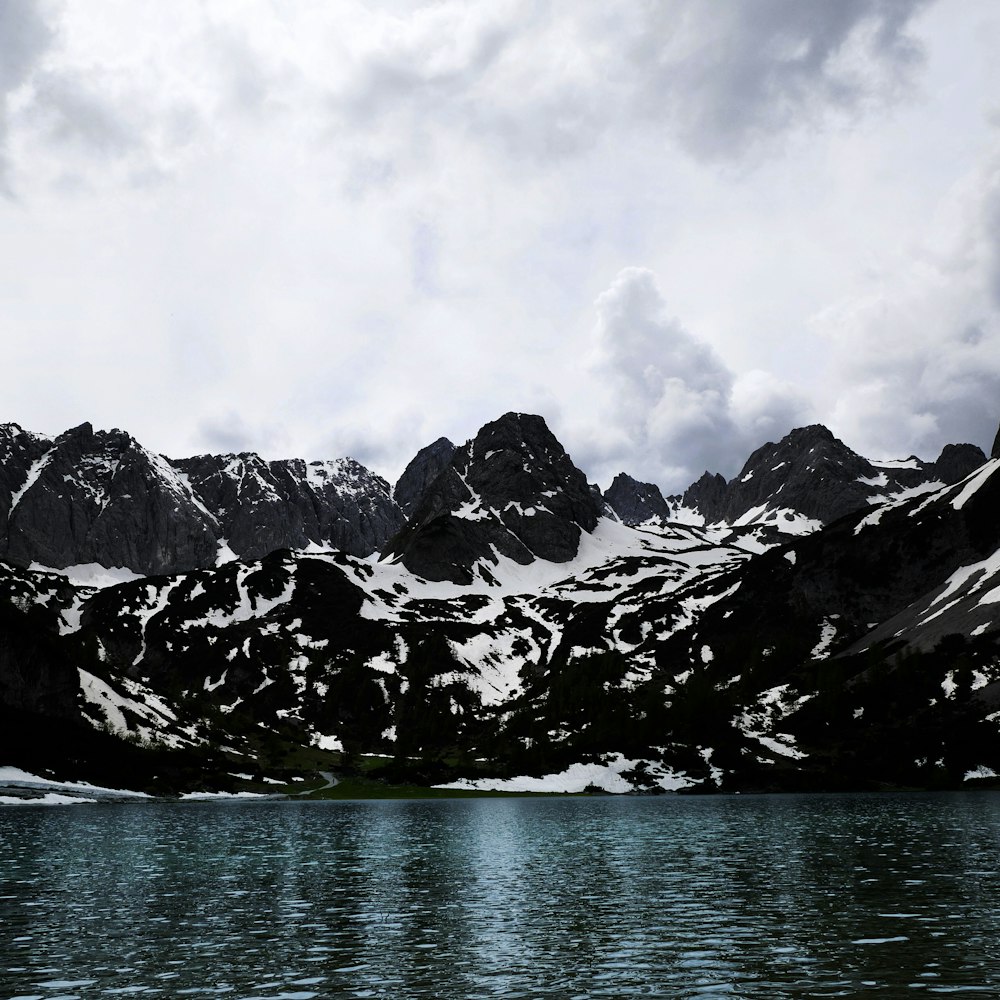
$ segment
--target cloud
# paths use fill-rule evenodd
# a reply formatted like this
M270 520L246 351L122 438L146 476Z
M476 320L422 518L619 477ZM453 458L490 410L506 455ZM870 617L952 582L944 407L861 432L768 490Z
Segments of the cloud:
M808 402L793 386L759 370L737 378L711 346L697 338L671 317L652 271L628 267L598 299L591 367L605 383L610 406L597 439L605 443L592 457L605 480L620 470L653 480L672 493L683 489L706 468L731 476L765 434L778 438L806 419Z
M378 128L391 120L393 133L411 131L410 143L426 145L435 126L500 144L515 154L558 160L581 151L625 123L644 123L702 159L729 160L790 129L823 126L831 113L849 115L888 104L907 91L923 52L908 28L930 0L757 0L753 3L706 4L693 0L668 0L617 7L581 2L570 8L509 0L482 6L451 2L413 8L407 15L367 18L352 68L334 97L333 107L356 127Z
M269 456L279 452L288 438L283 425L271 423L263 425L255 420L246 418L235 410L230 409L202 419L198 424L198 440L205 454L223 454L251 452L262 453ZM172 454L173 458L186 457Z
M852 113L891 100L905 90L922 59L922 49L906 29L928 0L756 0L752 3L707 4L682 1L644 6L645 23L631 50L646 114L655 119L666 118L687 148L697 156L713 159L732 157L789 128L820 125L830 112Z
M0 0L0 189L7 189L7 145L9 125L8 105L12 94L29 80L53 40L53 34L41 12L40 5L33 0Z
M931 457L944 443L969 441L988 448L1000 417L1000 208L1000 144L993 157L953 187L935 219L929 221L923 241L896 272L879 277L880 287L870 294L831 306L816 317L813 326L833 347L832 379L841 386L832 408L831 427L856 447L874 455L909 454Z

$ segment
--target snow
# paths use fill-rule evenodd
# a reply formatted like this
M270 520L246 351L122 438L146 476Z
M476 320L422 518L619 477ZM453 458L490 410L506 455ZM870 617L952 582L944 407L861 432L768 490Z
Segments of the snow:
M793 565L796 565L797 555L795 551L788 551L783 554L784 558L788 561Z
M170 470L173 475L173 479L181 486L181 493L189 499L190 501L206 518L210 524L214 525L218 524L216 517L204 504L199 496L191 485L189 476L169 466Z
M463 643L448 641L454 658L469 668L471 673L467 675L444 675L455 680L461 680L471 690L476 692L484 706L500 704L518 691L520 687L519 677L521 666L532 659L530 655L526 657L514 653L514 647L527 638L536 657L540 651L531 634L520 630L513 629L508 632L496 634L485 632L473 636Z
M648 577L663 574L664 563L650 563L658 556L664 561L675 560L680 576L670 585L672 589L696 575L710 563L732 564L748 557L734 546L718 546L705 532L692 528L679 527L665 534L637 530L607 517L600 519L593 533L581 532L577 555L570 561L559 563L538 559L523 565L501 555L488 568L496 584L477 578L467 585L429 581L413 575L399 563L378 562L373 558L365 564L373 570L371 577L360 581L369 597L360 613L368 619L401 621L400 604L410 600L454 601L471 594L487 595L499 598L518 595L538 596L546 591L570 588L573 600L585 600L594 571L605 568L614 561L634 557L643 561L642 574ZM592 600L606 602L615 599L641 579L639 575L623 574L621 579L602 579L599 586L594 585ZM397 597L392 605L378 595L380 590ZM332 557L317 555L310 558L327 559Z
M959 568L951 574L940 593L932 599L926 610L928 612L937 605L947 601L936 611L923 618L919 624L924 625L941 615L964 598L977 593L990 578L1000 572L1000 548L985 560ZM1000 599L999 588L994 588L980 598L979 604L994 603ZM975 577L975 582L969 584Z
M28 568L33 571L59 574L68 579L73 586L101 589L140 579L142 575L124 567L106 567L98 563L78 564L62 568L49 567L33 561Z
M0 805L30 806L43 805L61 805L95 803L98 799L82 797L68 796L50 792L39 797L27 798L0 795Z
M215 564L218 567L230 562L238 561L239 557L230 547L227 538L220 538L218 542L217 552Z
M829 655L828 651L830 646L837 634L837 629L830 618L826 618L822 625L820 639L810 653L810 659L826 659Z
M754 734L755 738L763 745L778 755L788 757L792 759L802 759L808 755L791 745L792 738L786 734L782 734L787 742L782 742L775 738L759 734Z
M992 459L964 481L964 488L952 502L952 507L956 510L961 510L968 501L1000 467L1000 459Z
M206 676L204 683L204 690L211 693L221 686L226 682L228 671L226 668L222 673L217 681L212 682L209 676Z
M174 734L163 731L171 722L177 722L177 716L162 698L136 681L123 677L118 680L132 697L126 697L120 694L105 681L78 667L81 689L85 702L95 707L99 715L110 728L120 735L134 734L144 741L156 742L173 747L190 745L191 741ZM131 729L125 715L126 710L149 725L135 724Z
M241 792L192 792L180 794L180 799L190 801L224 800L239 799L253 799L270 798L269 794L263 793Z
M857 482L866 485L874 487L886 487L889 483L889 479L884 471L873 477L858 477Z
M323 735L315 732L312 737L312 744L325 751L343 751L344 747L340 739L332 735Z
M734 528L755 525L768 525L785 534L794 535L812 534L822 528L822 522L816 519L810 518L795 509L782 507L772 508L766 502L749 509L732 523ZM734 540L734 544L740 544L739 541Z
M294 591L295 581L294 575L290 573L282 592L273 598L265 598L261 596L251 596L245 585L245 581L254 569L259 568L259 563L242 565L237 572L236 586L239 597L239 604L231 611L215 608L204 618L191 622L191 625L200 627L207 625L223 628L238 622L264 617L277 607L291 600Z
M56 450L51 448L35 461L28 471L25 481L19 489L12 495L8 515L8 520L25 494L38 479L44 469L49 464Z
M14 766L0 766L0 789L11 787L56 794L79 793L89 796L88 801L110 797L144 799L151 798L146 793L98 786L85 782L73 782L61 781L44 778ZM69 801L79 801L78 795Z
M705 517L694 508L678 505L671 505L669 518L672 523L697 527L705 527Z
M394 674L396 671L397 664L390 658L388 654L383 652L377 655L366 662L365 667L377 671L388 674Z
M919 461L914 455L906 459L887 459L874 461L870 461L871 465L877 468L890 469L919 469Z
M636 787L623 776L622 772L634 770L643 761L626 759L620 754L609 754L605 759L606 763L577 763L560 772L539 777L523 776L503 779L497 778L465 779L435 786L441 788L489 791L551 793L579 793L592 786L610 793L621 794L635 791ZM647 773L659 787L669 791L690 787L698 783L687 776L666 768L659 762L647 761Z
M965 781L976 779L985 779L999 777L996 771L984 765L980 765L966 772L964 776Z

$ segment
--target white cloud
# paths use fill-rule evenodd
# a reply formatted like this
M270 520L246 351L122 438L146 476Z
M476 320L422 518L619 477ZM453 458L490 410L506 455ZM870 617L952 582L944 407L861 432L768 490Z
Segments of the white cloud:
M619 470L612 463L627 460L629 473L658 482L670 492L680 492L707 468L731 476L753 448L763 442L765 434L780 437L802 422L809 407L799 390L763 371L753 371L737 379L715 351L672 318L653 274L644 268L625 269L598 299L592 366L611 389L609 412L601 414L604 437L612 443L611 454L593 456L602 463L601 476L606 480Z
M899 268L880 278L878 291L828 307L816 318L815 327L834 346L835 378L839 388L831 417L832 428L870 454L916 453L929 456L946 442L970 441L985 447L1000 416L1000 299L997 295L997 266L1000 232L995 224L1000 206L1000 152L953 187L935 217L929 220L923 242Z
M31 77L52 41L52 33L37 3L32 0L0 0L0 191L10 194L8 177L8 139L10 103L19 90Z
M229 446L318 459L346 451L393 477L419 447L443 434L459 442L506 409L542 411L592 479L624 470L677 490L705 468L734 471L750 449L807 419L831 421L855 448L934 451L950 437L982 438L995 424L995 313L1000 281L985 117L1000 83L995 57L1000 21L991 0L953 7L900 0L755 0L745 3L538 4L527 0L374 4L353 0L276 5L266 0L103 0L99 16L89 4L0 2L0 175L17 198L0 200L0 328L8 371L5 417L50 432L84 421L127 428L150 446L174 456ZM599 295L598 351L587 368ZM949 190L967 175L966 206Z

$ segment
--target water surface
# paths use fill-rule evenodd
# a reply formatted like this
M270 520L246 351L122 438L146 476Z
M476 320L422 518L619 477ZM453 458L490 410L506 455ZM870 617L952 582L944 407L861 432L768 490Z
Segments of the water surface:
M0 1000L14 997L215 996L246 998L714 997L789 998L963 992L1000 996L1000 794L494 799L339 802L248 802L11 807L0 810Z

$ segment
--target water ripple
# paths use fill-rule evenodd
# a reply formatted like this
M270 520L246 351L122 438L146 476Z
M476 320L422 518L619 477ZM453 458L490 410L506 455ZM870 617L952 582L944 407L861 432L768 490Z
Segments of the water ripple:
M146 996L308 1000L315 998L682 997L788 998L959 992L1000 993L1000 876L993 864L1000 848L1000 798L983 794L623 799L497 799L408 802L105 804L63 810L22 808L0 812L0 923L6 944L0 963L0 1000Z

